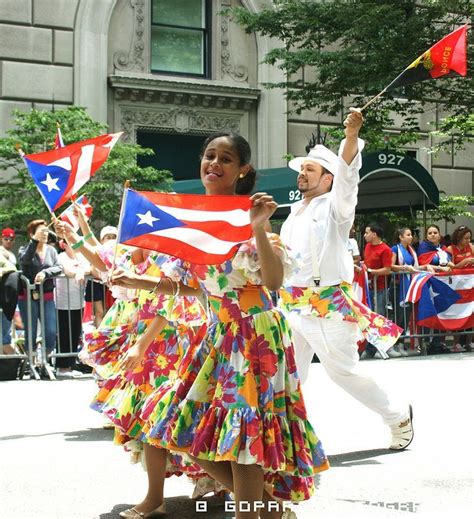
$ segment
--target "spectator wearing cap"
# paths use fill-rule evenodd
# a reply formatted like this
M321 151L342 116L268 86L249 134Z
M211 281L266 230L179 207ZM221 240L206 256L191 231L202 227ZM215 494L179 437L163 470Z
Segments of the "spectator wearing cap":
M113 226L106 226L101 229L100 234L100 242L103 244L108 241L111 240L116 240L118 235L118 231L117 227Z
M349 233L355 216L360 168L362 164L361 154L364 144L358 137L363 121L361 112L353 109L344 122L346 138L341 144L338 156L320 144L311 149L306 157L298 157L289 161L289 167L298 172L297 184L303 199L292 205L290 215L281 228L281 239L301 261L301 268L290 275L280 293L280 305L288 319L291 327L295 348L297 368L302 382L306 381L312 357L315 352L331 379L355 398L380 415L391 429L392 435L391 448L399 450L406 448L412 440L411 409L395 402L393 397L377 382L359 371L358 329L367 334L367 322L373 328L370 332L381 338L379 344L386 349L395 342L397 335L395 325L381 316L377 316L361 303L355 304L351 291L354 269L353 259L347 248ZM389 337L387 330L395 336Z
M27 340L31 332L32 347L35 347L38 319L42 320L40 308L43 304L44 314L44 329L45 335L43 339L47 356L53 353L56 340L56 310L54 300L54 283L53 278L63 273L62 267L59 263L56 249L47 243L49 233L46 222L41 219L31 220L27 226L27 234L30 239L27 245L20 248L18 255L20 267L24 275L29 279L31 294L31 306L28 308L27 296L24 287L18 298L18 302ZM41 283L43 287L43 294L42 299L40 288ZM31 330L29 330L29 323L28 316L31 320Z
M1 239L0 251L0 255L3 255L6 259L8 261L17 267L17 260L15 255L13 252L13 248L16 236L15 231L11 228L6 228L2 230Z

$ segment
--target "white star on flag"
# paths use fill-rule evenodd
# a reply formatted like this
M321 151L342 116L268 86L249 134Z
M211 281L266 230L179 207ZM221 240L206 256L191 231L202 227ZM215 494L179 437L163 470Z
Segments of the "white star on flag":
M46 180L41 182L43 184L48 188L48 192L51 192L52 190L56 190L60 191L60 188L56 185L59 180L59 178L52 178L49 172L48 171L46 178Z
M141 219L138 223L138 225L142 224L146 224L152 227L153 227L155 221L157 221L160 219L153 216L152 215L150 210L149 210L144 214L135 214Z

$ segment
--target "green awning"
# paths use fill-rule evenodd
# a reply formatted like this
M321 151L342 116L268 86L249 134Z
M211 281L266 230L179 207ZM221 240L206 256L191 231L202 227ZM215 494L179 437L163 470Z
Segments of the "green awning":
M357 209L358 213L417 209L417 210L434 208L439 205L439 191L431 175L418 161L407 155L390 150L380 150L363 156L363 166L360 172L360 180Z

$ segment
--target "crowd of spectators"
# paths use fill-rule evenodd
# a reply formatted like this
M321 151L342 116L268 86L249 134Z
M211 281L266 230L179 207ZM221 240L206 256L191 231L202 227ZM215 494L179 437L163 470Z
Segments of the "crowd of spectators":
M46 362L51 369L55 369L57 378L78 377L89 368L78 362L77 353L80 347L84 323L88 322L97 327L113 300L99 278L99 274L82 255L77 253L66 241L57 237L44 220L34 219L26 227L27 243L19 247L17 255L13 253L16 235L12 228L2 229L2 244L0 248L0 280L4 283L10 273L15 272L22 275L15 287L15 307L13 312L1 312L2 343L0 349L0 354L13 354L26 351L30 340L35 364L41 367L40 374L46 378L48 374L44 367ZM107 226L101 230L100 241L96 239L79 207L74 211L85 238L94 247L117 238L117 227ZM2 299L2 309L7 306Z

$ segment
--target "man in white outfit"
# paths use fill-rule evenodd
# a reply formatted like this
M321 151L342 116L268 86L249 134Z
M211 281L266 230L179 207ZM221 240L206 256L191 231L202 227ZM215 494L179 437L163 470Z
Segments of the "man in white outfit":
M391 449L404 450L413 440L412 409L398 406L377 382L359 371L357 341L358 323L345 320L336 312L324 312L324 317L307 301L333 292L352 283L354 264L347 247L350 229L353 223L357 201L359 170L362 164L360 153L365 143L357 137L363 122L362 112L352 108L344 123L346 139L342 140L338 156L320 144L311 149L307 157L299 157L290 161L289 166L299 172L297 183L303 199L292 205L291 213L281 228L281 239L301 261L301 269L293 274L282 289L280 303L290 323L294 339L297 365L302 383L306 380L312 357L315 352L331 379L355 398L381 416L392 432ZM385 344L384 350L392 344Z

